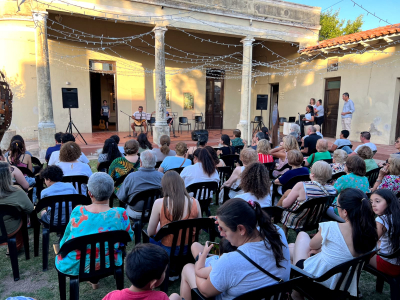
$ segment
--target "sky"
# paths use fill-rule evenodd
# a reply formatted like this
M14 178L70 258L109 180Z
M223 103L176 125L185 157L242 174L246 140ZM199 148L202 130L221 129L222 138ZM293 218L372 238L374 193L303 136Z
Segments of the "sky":
M382 21L379 22L379 19L368 13L364 10L356 5L350 0L284 0L287 1L307 5L321 7L321 11L332 9L335 11L340 9L339 17L342 19L348 19L353 20L362 13L364 16L364 23L362 27L363 31L387 25L390 25ZM400 23L400 0L353 0L358 4L372 13L384 20L386 20L391 24L395 24Z

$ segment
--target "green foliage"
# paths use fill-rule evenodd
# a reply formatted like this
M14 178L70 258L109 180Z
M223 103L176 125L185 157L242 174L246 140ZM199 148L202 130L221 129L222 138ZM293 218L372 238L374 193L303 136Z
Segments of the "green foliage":
M335 11L329 10L321 13L320 17L320 21L321 29L319 35L319 40L331 39L337 37L344 35L360 32L363 24L363 14L359 15L354 21L349 20L339 19L339 14L340 10Z

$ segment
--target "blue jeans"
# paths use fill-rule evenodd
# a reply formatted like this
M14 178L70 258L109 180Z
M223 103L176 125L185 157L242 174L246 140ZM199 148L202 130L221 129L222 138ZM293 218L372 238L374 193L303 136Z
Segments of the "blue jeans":
M343 150L348 154L351 154L353 152L351 148L349 146L345 146L340 149Z
M152 238L150 238L150 243L157 245L161 247L165 250L166 250L169 256L170 256L171 251L171 247L166 246L161 243L161 239L160 241L156 241ZM176 246L175 252L174 256L178 256L179 255L180 247L181 246ZM186 245L184 248L183 254L186 255L188 246Z

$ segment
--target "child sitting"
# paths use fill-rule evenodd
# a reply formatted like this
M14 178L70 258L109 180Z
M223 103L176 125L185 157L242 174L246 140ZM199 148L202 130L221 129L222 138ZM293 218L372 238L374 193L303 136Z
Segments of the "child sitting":
M244 146L243 140L241 138L241 131L239 129L235 129L233 132L233 137L235 138L231 140L231 143L233 147L240 146Z
M122 299L126 300L133 299L138 300L142 299L151 300L181 300L182 298L176 294L172 294L169 298L164 292L152 290L162 284L165 278L165 273L168 266L169 257L166 251L159 246L149 243L144 244L139 244L126 256L126 274L132 285L131 287L126 289L113 291L106 295L102 300L117 300Z

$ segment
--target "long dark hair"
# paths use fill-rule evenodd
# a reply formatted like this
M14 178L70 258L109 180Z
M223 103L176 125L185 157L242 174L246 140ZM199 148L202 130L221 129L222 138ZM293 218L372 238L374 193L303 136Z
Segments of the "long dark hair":
M208 150L212 157L215 163L215 165L218 165L220 162L220 160L217 154L217 153L213 147L209 146L208 146L203 147L207 150Z
M137 138L137 140L139 144L140 148L144 149L148 148L147 149L151 150L153 149L152 144L148 141L147 136L146 134L142 133L141 132Z
M352 237L354 250L359 254L363 254L374 249L378 240L376 224L374 217L375 216L368 198L366 194L360 190L355 188L347 188L339 194L338 203L341 209L346 210L349 221L352 227Z
M107 138L104 144L102 153L105 154L107 154L107 161L110 162L119 157L121 157L121 154L118 148L118 146L114 139L110 138L108 140Z
M315 111L313 110L313 106L311 105L307 105L307 107L310 111L311 112Z
M259 226L259 232L261 237L264 242L265 246L268 250L272 250L278 268L282 268L280 262L284 260L284 257L282 248L285 247L277 228L271 221L270 217L264 212L258 202L254 202L255 208L252 207L249 203L242 199L238 198L233 198L224 203L217 211L217 215L218 219L225 223L228 228L234 232L237 232L238 225L242 225L245 227L246 231L250 237L257 234L257 226Z
M20 156L25 153L25 147L23 143L19 140L14 140L16 141L11 142L9 150L10 152L9 154L10 158L10 162L14 165L18 165L20 162Z
M384 226L388 228L387 232L389 239L389 244L392 249L392 253L396 252L400 247L400 219L397 217L400 216L400 202L391 190L383 189L378 189L371 194L371 196L376 194L385 199L387 204L387 208L385 209L384 214L386 217L382 219L389 226ZM400 263L400 255L397 259L397 263Z
M14 141L20 141L23 146L23 152L24 154L26 150L25 145L25 143L23 137L20 135L16 135L12 137L10 143L10 147L9 145L8 151L11 151L11 146Z
M228 135L224 134L221 136L221 139L224 145L229 146L230 146L230 139Z
M204 148L200 149L198 149L195 151L199 150L198 161L198 162L202 163L202 167L204 172L210 177L215 173L216 169L216 167L215 162L208 150Z

